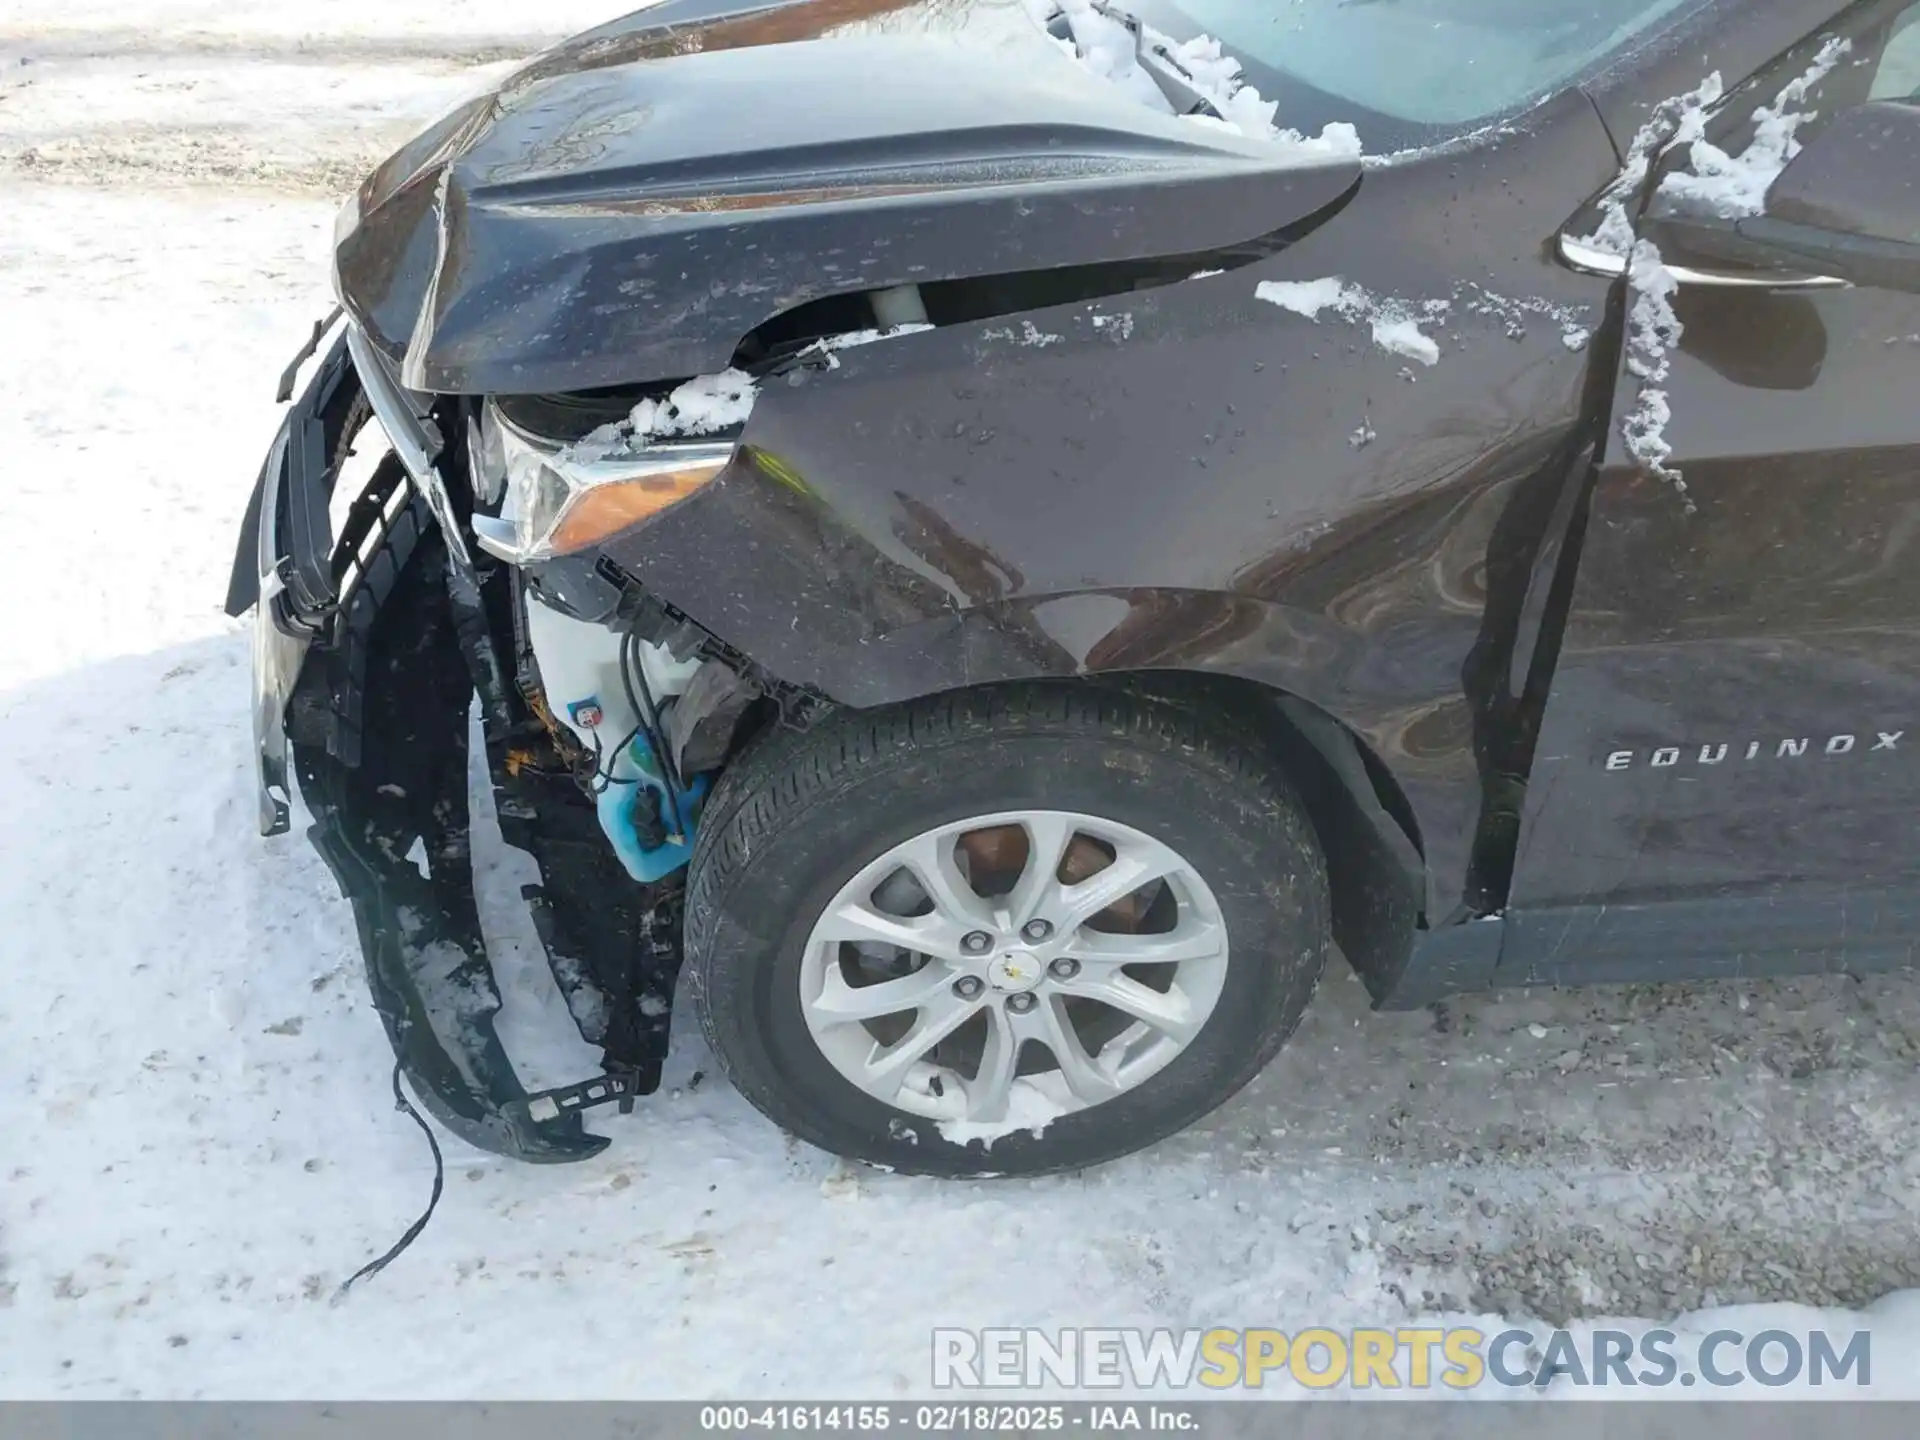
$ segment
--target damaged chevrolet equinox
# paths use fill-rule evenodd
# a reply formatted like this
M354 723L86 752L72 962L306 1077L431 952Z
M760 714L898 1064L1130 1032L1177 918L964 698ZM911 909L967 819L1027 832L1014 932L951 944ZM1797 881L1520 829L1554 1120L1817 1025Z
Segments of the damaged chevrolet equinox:
M537 1162L582 1159L606 1146L582 1114L656 1089L674 1008L688 1006L739 1093L794 1136L859 1160L929 1174L1035 1173L1101 1162L1170 1135L1233 1096L1288 1039L1336 945L1383 1009L1489 988L1906 966L1920 931L1920 530L1920 36L1916 0L1066 0L669 0L550 49L398 150L347 201L334 238L338 305L282 380L283 417L247 514L227 609L253 619L262 831L302 821L353 908L375 1005L415 1093L470 1143ZM474 897L469 795L490 793L502 837L539 866L523 894L563 996L605 1073L530 1093L493 1028L499 1000Z

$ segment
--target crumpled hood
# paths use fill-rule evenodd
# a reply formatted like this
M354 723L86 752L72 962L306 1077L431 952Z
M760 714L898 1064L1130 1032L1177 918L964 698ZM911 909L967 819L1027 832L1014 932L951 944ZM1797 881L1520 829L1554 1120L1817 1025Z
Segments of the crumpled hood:
M1215 127L1154 113L1070 63L1016 4L910 8L891 0L815 0L725 13L726 0L687 0L650 9L562 44L432 126L377 169L344 208L336 235L336 285L343 303L415 389L447 393L556 392L677 378L725 368L744 334L772 316L819 297L888 286L1200 253L1265 237L1332 203L1359 179L1357 161L1299 154ZM996 44L961 43L941 30L979 27L986 12Z

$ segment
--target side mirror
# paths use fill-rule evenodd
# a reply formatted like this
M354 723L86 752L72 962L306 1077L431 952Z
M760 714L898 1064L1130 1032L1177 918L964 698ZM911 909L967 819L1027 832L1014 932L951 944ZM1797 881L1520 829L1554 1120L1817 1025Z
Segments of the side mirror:
M1768 189L1762 215L1737 221L1737 234L1754 245L1854 283L1904 290L1920 290L1920 105L1883 101L1864 104L1837 115L1787 164Z

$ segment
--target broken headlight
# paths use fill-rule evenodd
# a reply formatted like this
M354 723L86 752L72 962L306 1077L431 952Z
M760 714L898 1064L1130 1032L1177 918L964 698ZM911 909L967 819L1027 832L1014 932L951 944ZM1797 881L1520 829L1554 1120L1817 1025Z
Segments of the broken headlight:
M483 409L476 443L470 442L476 495L501 498L498 517L475 514L472 525L481 547L512 564L526 564L593 549L616 534L649 519L706 485L727 466L736 448L735 441L625 443L594 435L567 443L536 436L513 424L490 399Z

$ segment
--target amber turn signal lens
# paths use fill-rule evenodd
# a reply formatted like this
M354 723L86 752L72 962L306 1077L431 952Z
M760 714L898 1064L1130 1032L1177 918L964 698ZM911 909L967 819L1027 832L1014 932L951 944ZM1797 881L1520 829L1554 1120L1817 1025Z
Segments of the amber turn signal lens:
M554 554L572 554L596 546L618 533L651 518L702 488L725 468L726 459L705 460L642 477L602 483L577 493L556 527L550 542Z

